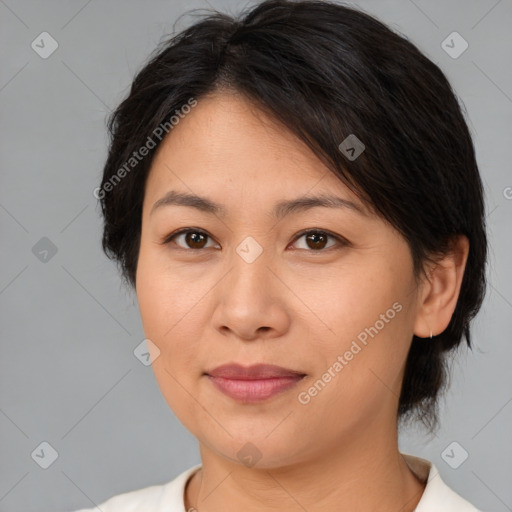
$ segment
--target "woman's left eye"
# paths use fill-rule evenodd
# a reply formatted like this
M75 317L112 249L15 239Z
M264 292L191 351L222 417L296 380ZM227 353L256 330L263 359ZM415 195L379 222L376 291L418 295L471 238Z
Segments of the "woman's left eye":
M328 232L319 230L308 230L310 231L303 232L295 239L296 241L301 239L301 238L305 237L305 244L308 245L304 248L307 250L308 248L314 251L321 251L327 248L329 249L337 243L341 245L345 245L345 242L339 237ZM330 238L336 241L331 245L326 247L327 241Z
M302 238L304 238L306 246L298 249L310 250L308 252L317 252L329 249L337 243L342 246L349 244L340 237L324 230L308 230L300 233L295 237L294 242L295 243ZM182 238L183 245L176 243L181 249L189 249L200 250L210 248L205 243L210 236L204 231L197 229L183 229L166 237L162 243L167 244L176 239ZM334 243L327 245L328 239L333 239Z

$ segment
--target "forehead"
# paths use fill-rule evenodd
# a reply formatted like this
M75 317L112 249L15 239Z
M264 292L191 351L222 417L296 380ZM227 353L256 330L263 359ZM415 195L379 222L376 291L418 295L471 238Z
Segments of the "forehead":
M169 133L161 143L153 160L147 181L146 192L154 201L170 187L191 193L210 192L218 197L227 196L230 192L254 197L262 196L304 195L310 192L320 193L339 192L347 199L359 200L300 139L241 95L229 93L219 93L199 99L197 104Z
M156 156L153 167L157 167L163 158L166 162L179 160L181 163L208 162L210 169L219 166L228 171L234 168L247 171L256 170L261 174L269 164L283 166L287 169L293 166L296 174L302 169L311 174L312 168L317 168L319 162L306 145L284 127L242 96L237 94L220 93L199 99L197 106L172 129L161 144Z

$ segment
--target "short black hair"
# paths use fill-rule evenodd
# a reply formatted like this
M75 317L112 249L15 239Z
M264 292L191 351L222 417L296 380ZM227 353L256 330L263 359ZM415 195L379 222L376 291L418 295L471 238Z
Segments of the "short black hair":
M398 419L420 419L431 431L438 427L438 398L448 383L447 353L459 345L464 337L471 348L469 323L481 307L486 289L485 270L487 251L483 190L472 140L460 103L443 72L407 39L373 17L357 9L325 0L266 0L234 17L213 10L179 34L164 38L135 77L130 92L108 119L110 143L99 194L104 221L102 244L105 254L119 264L125 284L135 288L145 182L160 141L154 142L155 133L170 132L169 119L186 104L219 91L230 90L241 94L296 135L373 211L395 227L409 243L416 277L426 270L424 263L448 252L455 235L466 235L470 242L469 253L457 305L448 327L430 340L413 337L406 364L397 414ZM366 146L359 158L351 159L340 150L340 143L353 134ZM129 170L126 164L151 139L154 146Z

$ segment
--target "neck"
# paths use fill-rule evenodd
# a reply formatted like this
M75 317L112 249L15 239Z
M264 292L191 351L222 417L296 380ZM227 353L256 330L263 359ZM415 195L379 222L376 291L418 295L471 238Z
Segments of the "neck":
M363 431L358 437L351 434L337 444L338 449L329 449L328 453L323 452L291 465L263 469L255 467L250 468L222 457L200 444L202 467L190 480L185 492L186 510L196 510L202 512L224 511L271 512L284 510L302 512L306 510L340 510L392 512L414 512L426 485L411 471L399 450L396 435L391 439L386 435L367 437Z

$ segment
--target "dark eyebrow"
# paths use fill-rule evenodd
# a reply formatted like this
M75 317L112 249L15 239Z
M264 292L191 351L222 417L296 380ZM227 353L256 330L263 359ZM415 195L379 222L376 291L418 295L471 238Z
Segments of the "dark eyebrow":
M316 196L305 196L290 200L284 200L277 203L271 213L271 218L280 219L290 214L308 210L314 207L341 208L347 208L367 217L368 214L363 207L349 200L332 195L326 194ZM207 198L192 194L173 191L171 190L154 203L150 215L152 215L157 208L170 205L176 205L192 207L204 212L226 218L227 214L225 207Z

